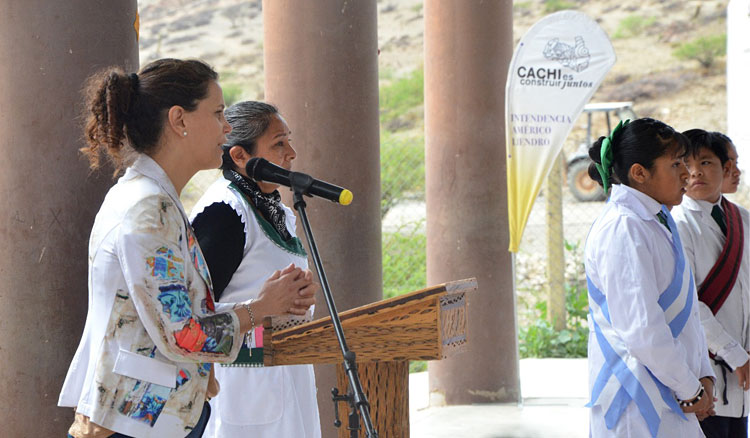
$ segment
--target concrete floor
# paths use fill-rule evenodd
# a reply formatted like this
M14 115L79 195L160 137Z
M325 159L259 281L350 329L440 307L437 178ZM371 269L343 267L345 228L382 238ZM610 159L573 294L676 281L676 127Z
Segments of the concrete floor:
M523 397L523 404L490 404L442 407L428 407L429 396L428 392L427 373L410 374L410 428L411 438L588 438L588 409L584 406L587 402L587 359L525 359L520 361L521 390Z

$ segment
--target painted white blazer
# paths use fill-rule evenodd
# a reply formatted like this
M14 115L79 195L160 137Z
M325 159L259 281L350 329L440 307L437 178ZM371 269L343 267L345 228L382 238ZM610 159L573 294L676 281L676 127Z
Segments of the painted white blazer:
M714 375L707 353L705 339L698 312L698 306L693 305L687 323L677 338L673 337L658 299L673 278L675 267L671 233L658 221L656 215L662 209L659 203L641 192L621 184L612 186L610 199L589 233L585 249L585 262L586 272L591 281L605 294L613 327L626 345L631 355L642 364L680 399L690 399L698 391L701 377ZM642 438L652 436L635 403L631 401L613 430L607 428L601 406L591 408L590 425L590 436ZM684 438L704 437L695 414L686 414L687 421L673 412L666 412L662 415L657 437ZM589 392L605 360L593 332L589 338Z
M203 406L211 362L233 362L242 344L239 321L234 313L215 313L208 271L174 187L161 167L148 156L142 155L108 193L96 217L89 242L89 307L84 331L60 394L59 405L72 407L98 425L130 436L184 438L198 420Z
M746 363L749 357L747 352L750 348L750 215L746 209L738 205L745 233L743 256L735 285L716 316L705 303L699 302L701 321L705 332L708 349L728 363L734 369ZM725 236L711 215L712 203L696 200L684 195L682 204L673 209L673 215L679 229L686 255L695 275L696 286L700 287L721 253L725 240ZM720 416L733 417L747 416L750 399L747 392L740 387L735 373L726 371L728 405L723 404L724 381L721 366L711 362L717 377L715 389L718 400L715 404L716 414Z

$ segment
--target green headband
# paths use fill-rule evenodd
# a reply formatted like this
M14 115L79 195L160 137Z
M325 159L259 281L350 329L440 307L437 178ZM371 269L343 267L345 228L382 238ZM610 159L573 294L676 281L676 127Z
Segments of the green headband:
M601 150L600 149L601 164L595 162L595 165L601 177L604 192L608 195L610 186L610 177L612 168L613 156L611 146L617 133L630 122L630 118L625 120L621 120L608 136L602 141Z

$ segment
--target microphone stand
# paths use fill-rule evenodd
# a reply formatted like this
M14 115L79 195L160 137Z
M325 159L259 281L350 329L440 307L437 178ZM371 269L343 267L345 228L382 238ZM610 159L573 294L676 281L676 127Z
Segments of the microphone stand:
M358 410L365 425L366 436L370 438L377 438L378 434L373 425L370 415L370 406L366 396L363 391L357 371L356 354L348 349L338 313L335 304L322 264L320 257L305 210L306 204L303 197L308 191L314 180L311 176L300 172L290 172L289 176L290 184L294 194L294 207L299 214L323 291L336 335L343 355L345 371L349 381L349 387L346 395L340 395L337 388L332 388L332 393L336 419L334 425L338 428L341 424L338 415L338 402L346 400L350 409L348 417L348 428L351 438L357 438L360 428Z

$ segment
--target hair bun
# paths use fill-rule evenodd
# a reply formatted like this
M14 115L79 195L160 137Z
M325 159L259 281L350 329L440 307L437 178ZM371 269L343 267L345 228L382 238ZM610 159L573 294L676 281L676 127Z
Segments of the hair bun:
M607 137L602 136L593 143L590 147L588 151L588 156L589 154L590 159L596 163L601 164L601 149L603 140Z
M596 182L601 186L603 186L603 182L598 170L596 166L601 164L601 151L602 143L605 137L603 135L593 143L590 147L588 151L589 158L593 161L589 165L587 172L590 178Z

